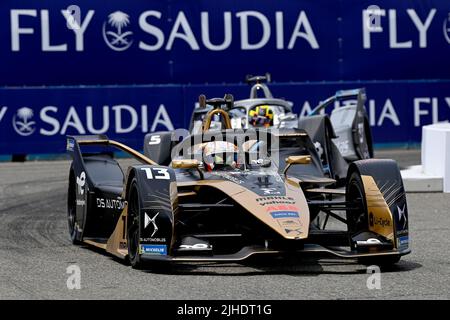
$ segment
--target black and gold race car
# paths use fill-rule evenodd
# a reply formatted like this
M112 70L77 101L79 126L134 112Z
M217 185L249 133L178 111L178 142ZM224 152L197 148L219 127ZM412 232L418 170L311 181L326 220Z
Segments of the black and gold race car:
M67 138L67 149L73 160L69 173L68 204L69 233L74 244L84 243L101 248L113 255L130 261L133 267L139 268L162 262L197 261L240 261L255 255L282 255L314 253L358 260L372 264L393 264L410 251L408 237L408 212L404 188L397 164L392 160L359 160L349 165L344 188L336 188L336 180L326 177L317 151L306 131L299 129L231 129L229 115L219 106L230 101L225 99L214 99L206 101L216 107L205 116L202 133L186 135L180 143L175 132L154 133L146 137L146 156L118 142L109 140L106 136L71 136ZM113 146L139 160L141 164L133 165L124 173L110 151ZM218 131L208 130L214 115L224 117L225 129ZM168 164L157 163L168 154L172 157Z

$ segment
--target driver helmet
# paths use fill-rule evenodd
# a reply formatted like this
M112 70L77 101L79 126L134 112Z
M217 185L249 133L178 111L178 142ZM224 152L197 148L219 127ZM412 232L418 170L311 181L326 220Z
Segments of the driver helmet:
M238 162L237 156L238 154L238 147L231 142L221 141L215 141L206 143L203 149L203 162L206 170L210 172L216 169L222 168L228 165L233 168L237 168Z
M249 122L252 126L257 127L269 127L273 125L273 122L274 116L272 108L268 105L260 105L249 111Z

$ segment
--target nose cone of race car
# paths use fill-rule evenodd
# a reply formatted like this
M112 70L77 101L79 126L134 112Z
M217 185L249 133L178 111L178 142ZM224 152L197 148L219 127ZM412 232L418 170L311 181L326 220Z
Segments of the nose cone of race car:
M309 209L301 187L284 182L284 192L280 193L274 192L272 195L270 191L263 195L247 190L234 196L237 201L253 215L276 232L285 239L304 239L308 237L309 224L310 220Z

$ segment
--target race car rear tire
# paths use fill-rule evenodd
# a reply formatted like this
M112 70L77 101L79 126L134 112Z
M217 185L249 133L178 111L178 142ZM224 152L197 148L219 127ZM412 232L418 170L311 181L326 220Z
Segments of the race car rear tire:
M71 168L69 176L68 197L67 201L68 207L68 222L69 236L72 244L76 245L80 245L82 243L78 239L78 233L76 227L76 189L75 173Z
M139 242L140 234L139 223L140 203L137 180L134 178L131 183L128 193L128 204L127 227L127 237L128 253L129 261L132 267L136 269L142 269L144 266L144 264L140 257L139 248Z

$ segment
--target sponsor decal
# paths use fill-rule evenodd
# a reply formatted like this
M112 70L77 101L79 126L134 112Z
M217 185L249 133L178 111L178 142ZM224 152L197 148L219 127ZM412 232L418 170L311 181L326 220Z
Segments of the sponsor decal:
M302 233L301 230L302 225L298 219L292 219L278 218L277 221L279 224L288 235L292 235L293 234L297 236L298 236Z
M204 11L194 15L174 10L168 17L164 11L148 10L138 12L132 17L127 13L119 10L109 13L106 17L91 8L85 10L86 14L82 15L80 11L74 17L69 10L61 10L62 19L57 19L56 28L66 26L74 31L73 46L69 44L69 39L59 44L50 43L52 31L48 9L39 10L31 8L10 10L11 52L20 52L26 50L22 43L31 36L40 37L40 51L45 52L85 52L93 49L85 46L85 34L101 34L108 48L120 52L129 49L134 43L134 31L138 37L133 48L142 52L170 51L177 45L183 44L192 51L204 50L214 52L228 50L236 46L242 51L266 50L271 49L291 51L301 46L313 51L321 49L320 38L316 37L316 31L320 27L307 17L312 13L302 10L289 12L276 11L269 15L255 10L235 11L223 11L222 15L223 23L216 23L217 16L210 16L210 12ZM375 6L370 6L362 11L363 22L359 24L363 34L361 47L369 51L376 42L385 41L389 49L429 48L428 41L431 26L437 15L437 8L431 8L427 11L421 8L419 12L409 7L406 11L411 31L420 41L412 41L412 35L402 41L398 40L399 36L397 30L401 29L396 16L405 15L404 10L395 8L387 10ZM443 20L443 36L450 44L450 17ZM210 35L216 30L225 36L221 43L213 43ZM41 32L25 22L31 17L41 23ZM168 28L159 28L164 21L169 22ZM102 22L100 30L93 29ZM149 37L154 37L157 41L149 41ZM193 25L201 27L192 29ZM382 36L375 37L375 33ZM289 14L289 18L284 18Z
M301 225L298 220L286 220L282 222L282 225L287 233L294 232L299 234L301 233L300 228L301 230Z
M84 171L80 174L80 176L76 178L76 182L78 186L77 190L79 195L83 195L85 190L84 191L84 187L86 182L86 175Z
M398 217L399 225L400 225L402 221L403 221L401 230L402 229L405 229L407 225L407 218L405 213L406 205L407 204L404 204L402 210L398 205L397 208Z
M377 218L378 219L374 219L374 224L377 225L381 225L379 226L383 227L391 226L391 221L389 219Z
M143 243L143 242L148 243L166 243L167 241L167 239L165 238L140 238L140 242Z
M112 12L106 17L91 9L85 11L85 17L80 12L74 17L68 9L60 11L64 19L64 24L74 31L75 37L74 50L81 52L89 51L85 45L85 34L99 34L100 30L94 30L95 23L90 23L98 19L103 19L101 33L108 48L115 51L124 51L131 47L134 42L132 29L140 36L133 47L143 52L171 51L176 44L183 43L193 51L206 50L214 52L226 50L233 46L233 37L237 38L234 30L238 30L239 40L237 44L241 50L260 50L266 47L273 47L276 39L276 50L294 50L296 46L303 45L313 50L318 50L320 46L306 12L300 11L292 13L295 24L294 28L285 26L283 11L277 11L269 16L257 11L249 10L233 12L229 11L223 11L223 25L217 25L213 22L215 18L210 16L208 11L204 11L194 16L188 15L183 11L172 11L168 17L163 11L149 10L138 12L132 17L128 14L119 10ZM68 42L59 44L50 44L50 37L51 31L49 20L49 12L46 8L42 10L30 9L11 9L11 52L19 52L25 50L21 44L25 39L22 34L41 34L41 52L69 52L72 48ZM31 27L25 28L27 16L41 21L42 28L41 33ZM224 40L217 44L213 42L210 36L213 30L220 28L224 34ZM170 22L169 28L160 28L159 25ZM194 29L190 26L199 24L200 30ZM149 41L148 37L155 37L157 41ZM259 33L255 27L255 23L260 26ZM256 40L250 36L257 32ZM57 27L62 28L61 22Z
M78 223L79 222L75 222L75 230L76 228L77 232L81 232L79 233L83 232L83 230Z
M127 246L127 242L121 241L119 243L119 250L124 250L128 248Z
M398 239L398 244L399 250L403 250L408 248L409 246L409 237L407 236L403 236L399 238Z
M144 229L145 229L149 226L150 222L153 226L153 232L150 237L152 238L158 230L158 227L156 223L156 218L159 214L159 212L156 213L153 217L154 218L150 218L150 217L145 211L144 216Z
M397 11L401 11L396 9L391 9L387 10L378 8L375 11L372 6L363 11L363 49L372 49L372 40L371 33L384 33L386 28L383 28L383 24L378 22L376 27L370 27L371 25L370 21L374 19L377 21L384 19L388 16L389 26L387 29L389 29L388 35L389 45L389 49L406 49L415 47L424 48L428 47L427 42L428 30L435 16L437 10L434 8L422 13L423 18L419 18L419 16L415 9L407 9L407 13L416 30L420 37L418 44L413 42L412 40L398 41L397 28Z
M14 131L21 136L29 136L33 134L41 136L52 136L72 134L126 134L138 131L144 133L152 132L156 131L159 126L164 127L168 130L174 130L173 124L164 104L161 104L155 108L156 112L153 119L148 116L152 110L147 104L135 105L120 104L114 105L104 104L96 106L88 105L84 107L71 105L68 109L64 106L44 105L24 107L20 108L14 113L13 109L3 105L0 109L0 121L10 117ZM95 109L102 111L97 113Z
M294 198L290 197L282 196L268 196L266 197L261 197L256 199L256 200L261 206L274 205L279 205L277 204L284 205L291 205L295 204L295 202Z
M119 196L117 199L97 198L96 200L97 208L104 208L109 209L122 210L124 207L124 202Z
M336 144L340 153L345 155L349 153L350 149L350 142L348 140L345 140L341 141L335 141L337 142Z
M267 206L266 209L267 212L284 211L288 211L297 212L299 211L297 207L294 205L269 205L271 206Z
M79 206L85 206L85 200L76 200L76 205Z
M244 181L237 178L232 175L232 172L227 173L223 172L216 171L215 173L214 171L214 175L218 176L225 179L237 184L243 184L244 182ZM242 174L240 173L236 173L240 175Z
M378 217L378 218L374 216L375 215L371 212L370 211L369 218L369 224L372 228L375 225L383 227L387 227L391 226L391 220L386 218Z
M276 219L277 222L282 229L289 235L293 235L298 236L302 233L301 229L302 225L299 219L299 213L296 211L276 211L270 213L272 217L272 218Z
M320 142L319 141L315 141L317 142L314 142L314 145L317 152L319 156L320 159L321 157L321 160L324 153L324 150ZM338 145L338 149L341 150L339 147Z
M276 212L271 212L271 216L275 219L282 218L299 218L299 216L298 212L290 211L278 211Z
M66 150L69 151L73 151L74 149L75 143L73 139L68 139L67 141Z
M167 255L167 246L165 245L160 245L142 244L144 245L140 245L140 253L143 254L154 254Z
M364 123L359 123L358 126L358 130L357 128L359 135L359 144L360 144L364 143L365 131L364 127ZM358 112L359 117L362 118L363 118L363 114L362 116L361 112Z

